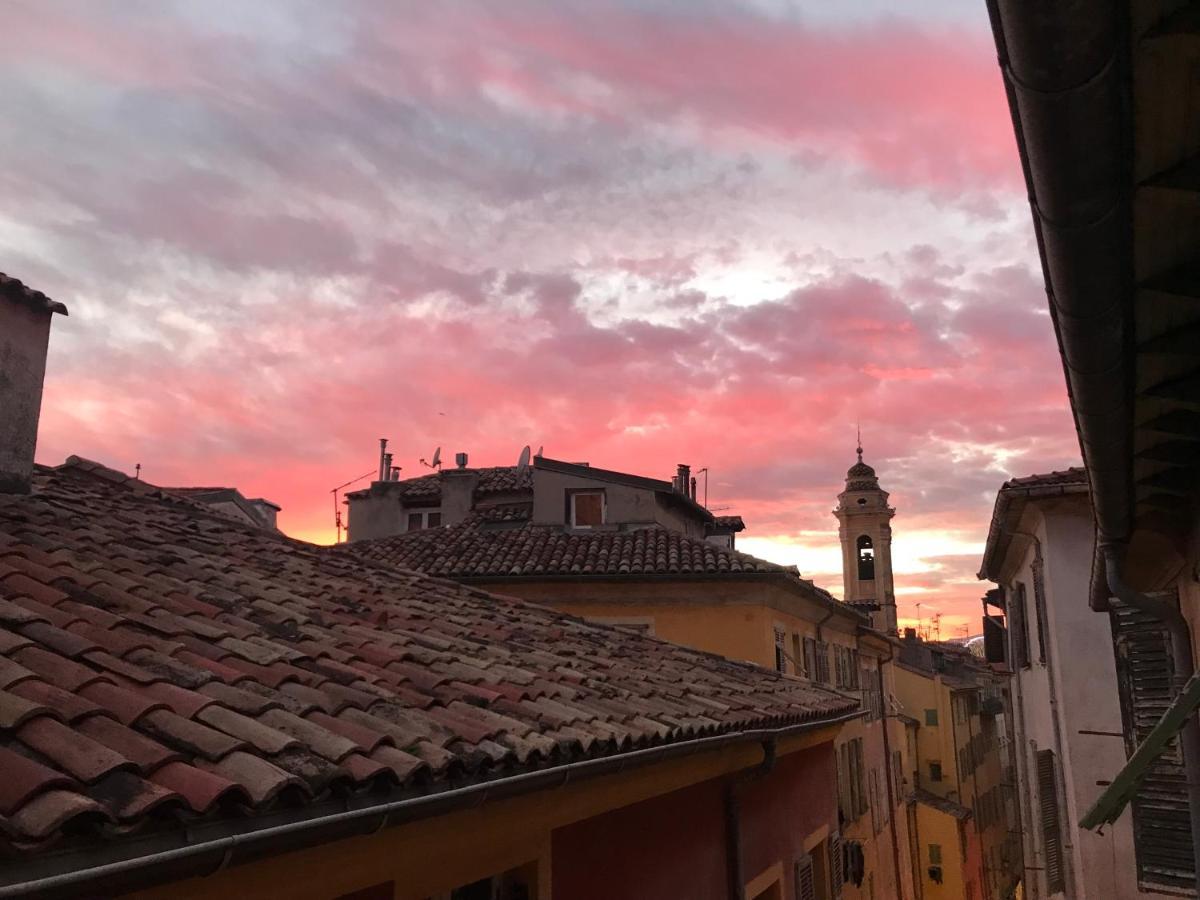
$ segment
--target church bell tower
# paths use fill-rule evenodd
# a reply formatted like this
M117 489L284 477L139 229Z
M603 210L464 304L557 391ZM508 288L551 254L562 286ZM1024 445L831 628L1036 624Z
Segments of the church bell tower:
M894 635L898 634L891 556L891 520L896 511L888 505L888 493L881 489L874 469L863 462L861 445L856 448L857 461L847 472L845 490L838 495L839 504L834 513L839 522L839 533L843 554L843 586L845 602L869 614L872 628Z

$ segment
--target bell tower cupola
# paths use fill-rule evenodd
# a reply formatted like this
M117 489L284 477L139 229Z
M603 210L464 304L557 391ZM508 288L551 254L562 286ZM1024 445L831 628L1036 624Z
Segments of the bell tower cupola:
M875 470L863 461L861 441L857 451L857 461L847 472L845 489L838 496L838 507L833 511L839 522L839 534L843 555L843 594L845 602L868 614L873 628L894 635L898 633L892 569L890 522L896 511L888 505L888 493L880 488Z

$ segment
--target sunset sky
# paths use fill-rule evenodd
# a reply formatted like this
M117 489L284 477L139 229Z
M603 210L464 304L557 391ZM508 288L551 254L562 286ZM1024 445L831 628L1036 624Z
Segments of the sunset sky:
M281 504L284 531L316 542L333 540L332 487L374 468L380 435L390 437L404 475L420 474L418 457L467 450L474 465L512 464L526 443L550 455L668 479L679 461L710 468L709 501L747 519L738 548L787 564L840 593L835 506L860 421L866 453L897 508L894 551L901 615L944 613L942 637L978 629L979 561L995 491L1006 477L1071 466L1079 457L1040 276L1028 209L983 0L905 3L696 0L464 3L29 1L1 9L0 268L70 306L54 324L38 455L47 464L77 453L160 484L231 485Z

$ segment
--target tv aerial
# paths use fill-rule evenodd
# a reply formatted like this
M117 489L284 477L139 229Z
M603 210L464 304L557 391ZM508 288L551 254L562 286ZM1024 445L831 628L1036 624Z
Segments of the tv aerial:
M419 460L420 463L428 468L440 470L441 464L441 448L439 447L435 449L430 462L423 458Z
M526 445L521 452L517 464L517 469L518 473L522 473L528 468L531 456L531 449L529 445Z

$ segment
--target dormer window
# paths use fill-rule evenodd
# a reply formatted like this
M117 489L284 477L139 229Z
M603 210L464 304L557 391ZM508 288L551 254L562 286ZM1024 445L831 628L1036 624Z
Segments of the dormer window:
M862 535L857 540L858 577L860 581L874 580L874 554L873 543L869 535Z
M569 520L572 527L577 528L594 528L605 524L606 512L605 496L603 491L577 491L569 494Z

